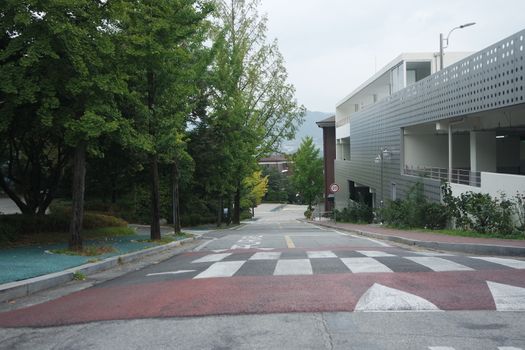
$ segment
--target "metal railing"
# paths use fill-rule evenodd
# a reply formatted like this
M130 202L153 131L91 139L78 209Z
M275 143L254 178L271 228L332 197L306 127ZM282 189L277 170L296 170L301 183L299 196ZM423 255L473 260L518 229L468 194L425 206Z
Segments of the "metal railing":
M410 167L406 166L404 170L405 175L417 176L439 180L448 181L449 179L449 170L445 168L431 167ZM451 182L454 183L472 186L477 187L481 186L481 172L474 172L467 169L452 169Z

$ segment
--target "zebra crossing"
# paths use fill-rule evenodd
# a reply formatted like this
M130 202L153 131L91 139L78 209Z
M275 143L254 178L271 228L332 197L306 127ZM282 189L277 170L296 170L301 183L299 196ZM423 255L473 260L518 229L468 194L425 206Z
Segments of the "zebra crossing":
M414 252L367 250L304 250L241 252L229 251L213 252L195 258L184 265L182 270L178 272L170 271L153 273L148 276L169 275L182 275L181 278L192 278L196 279L233 277L239 275L245 276L250 275L256 276L260 275L287 276L307 275L337 273L351 273L355 274L366 273L426 272L464 272L486 270L520 270L525 269L525 261L511 258L479 257L473 257L424 252Z
M330 265L339 267L333 271L353 273L382 273L405 272L438 272L471 271L482 269L525 269L525 261L513 259L486 257L463 257L440 255L431 257L427 252L421 256L399 256L389 252L368 250L342 251L332 251L328 250L322 251L315 250L300 252L256 252L248 258L241 259L240 256L246 257L246 254L227 253L215 253L206 255L192 261L192 264L213 263L193 278L233 277L244 266L249 270L251 265L258 262L265 262L273 264L273 276L298 275L311 275L322 270L323 265ZM461 260L461 263L452 260Z

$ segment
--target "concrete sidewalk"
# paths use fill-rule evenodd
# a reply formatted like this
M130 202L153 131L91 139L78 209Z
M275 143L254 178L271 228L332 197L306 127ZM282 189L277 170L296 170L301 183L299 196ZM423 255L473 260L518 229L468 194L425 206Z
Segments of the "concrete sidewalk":
M419 246L425 248L462 252L472 254L501 255L506 256L525 256L525 240L513 240L469 237L453 236L442 234L427 232L408 231L388 228L375 225L368 225L345 223L336 223L329 221L309 221L310 223L318 225L355 233L368 237L411 245Z

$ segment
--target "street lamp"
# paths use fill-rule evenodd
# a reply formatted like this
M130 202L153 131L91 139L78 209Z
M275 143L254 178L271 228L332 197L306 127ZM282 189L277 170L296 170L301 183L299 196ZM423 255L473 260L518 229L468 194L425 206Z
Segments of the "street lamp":
M384 171L383 164L385 159L390 159L391 153L392 152L385 147L382 147L379 154L375 157L374 161L376 164L380 164L380 195L381 193L380 205L381 209L383 207L384 199L383 177Z
M440 33L440 69L441 71L444 67L444 49L448 47L449 43L449 38L452 32L457 29L462 29L476 24L475 22L471 22L459 26L454 28L450 30L446 38L444 40L443 35L443 33ZM446 46L445 43L444 43L446 40Z

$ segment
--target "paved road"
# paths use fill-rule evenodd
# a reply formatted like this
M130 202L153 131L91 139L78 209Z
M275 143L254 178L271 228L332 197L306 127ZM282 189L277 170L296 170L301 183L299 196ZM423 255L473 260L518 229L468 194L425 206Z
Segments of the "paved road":
M305 208L290 206L280 208L266 205L257 210L258 220L235 229L204 234L202 243L194 249L163 262L49 302L0 314L0 326L17 328L0 330L0 348L70 348L74 344L81 348L204 348L421 349L449 350L454 349L525 349L525 260L479 257L409 249L318 227L297 221Z

